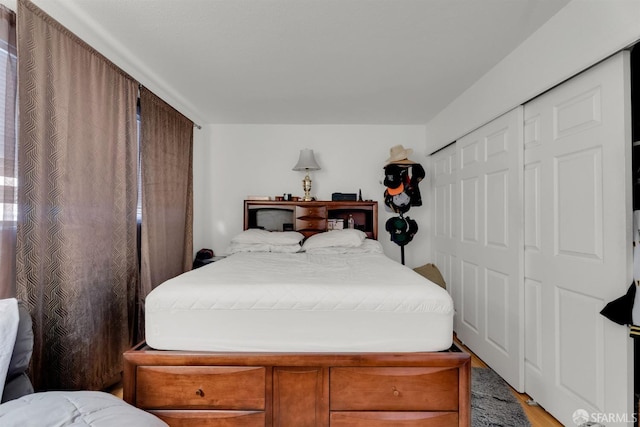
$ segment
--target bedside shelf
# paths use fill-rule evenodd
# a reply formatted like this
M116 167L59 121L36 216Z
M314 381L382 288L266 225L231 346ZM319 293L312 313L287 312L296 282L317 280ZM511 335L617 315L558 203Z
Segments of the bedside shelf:
M316 233L328 231L328 219L343 219L345 225L350 214L354 219L355 227L365 232L369 238L377 239L378 220L377 201L360 202L356 201L313 201L309 202L291 201L266 201L244 200L244 229L255 228L261 228L272 231L283 231L289 226L292 230L298 231L307 237Z

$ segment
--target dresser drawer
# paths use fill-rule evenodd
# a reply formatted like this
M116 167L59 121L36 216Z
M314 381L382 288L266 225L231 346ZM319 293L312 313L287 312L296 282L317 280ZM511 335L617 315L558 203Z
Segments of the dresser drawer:
M136 393L136 406L145 409L162 408L185 409L193 408L210 409L231 409L264 410L265 406L265 367L243 367L225 366L217 367L201 366L139 366L137 370Z
M330 416L330 427L436 427L456 427L459 425L458 418L458 414L454 412L332 412Z
M458 385L458 368L420 367L381 367L345 368L331 368L330 375L330 410L413 411L457 411L459 394Z
M324 231L327 227L327 223L326 219L309 219L311 220L303 219L296 219L296 230L319 230Z
M199 410L180 411L178 410L158 410L156 411L148 411L161 419L172 427L265 427L265 416L264 412L247 411L221 411Z
M310 218L327 218L327 210L326 206L296 206L295 214L297 218L301 218L305 217Z

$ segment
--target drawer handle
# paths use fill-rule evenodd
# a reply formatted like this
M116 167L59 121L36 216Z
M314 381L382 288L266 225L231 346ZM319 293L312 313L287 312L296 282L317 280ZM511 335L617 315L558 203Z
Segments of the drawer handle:
M399 397L400 396L400 392L397 390L395 386L393 388L392 386L393 394L395 397Z
M204 397L204 391L201 389L197 389L195 393L197 396Z

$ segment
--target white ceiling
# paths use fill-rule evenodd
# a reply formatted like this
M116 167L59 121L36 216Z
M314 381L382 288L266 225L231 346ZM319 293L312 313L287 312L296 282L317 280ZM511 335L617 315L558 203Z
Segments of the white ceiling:
M509 53L566 4L567 0L33 0L36 4L88 41L99 39L128 64L113 60L141 83L172 101L187 115L194 114L205 123L346 124L424 124Z

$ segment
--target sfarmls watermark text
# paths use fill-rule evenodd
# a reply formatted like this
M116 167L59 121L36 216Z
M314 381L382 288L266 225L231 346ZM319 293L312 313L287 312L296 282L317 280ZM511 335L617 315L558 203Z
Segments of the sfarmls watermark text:
M583 409L578 409L573 414L572 419L577 426L581 427L604 425L608 423L637 423L637 418L635 414L617 413L606 413L596 412L590 413Z

